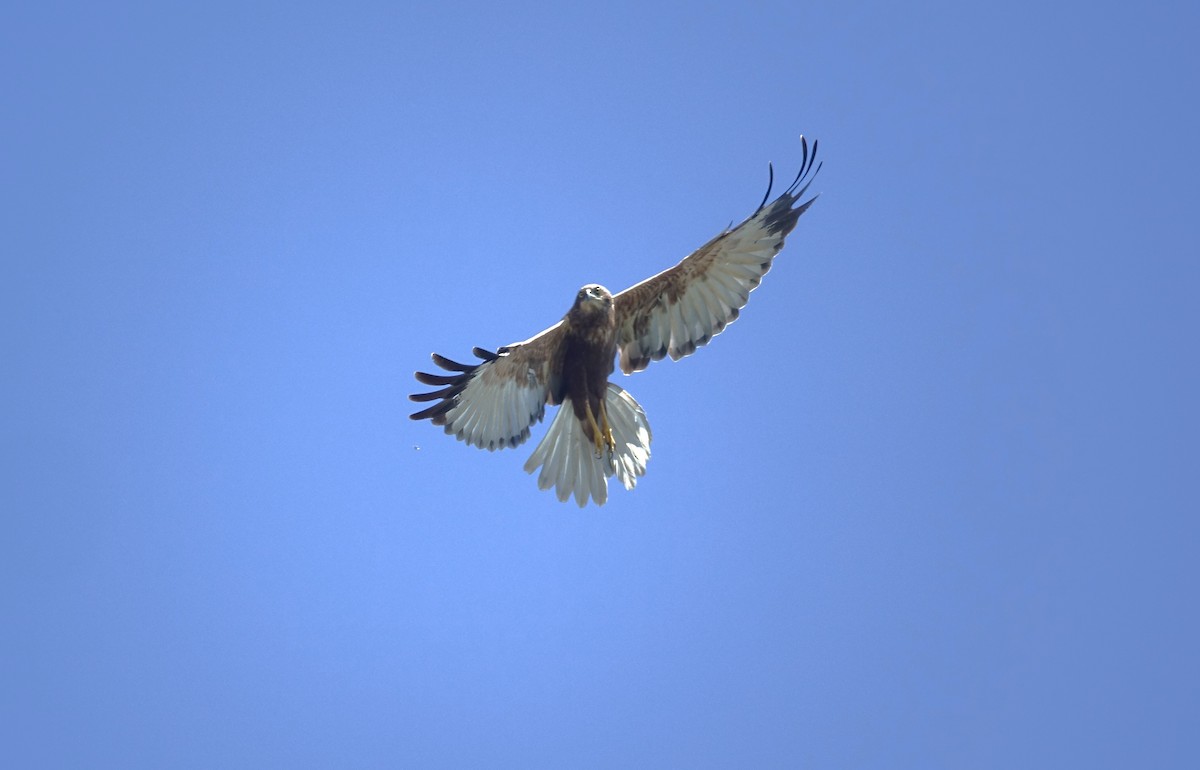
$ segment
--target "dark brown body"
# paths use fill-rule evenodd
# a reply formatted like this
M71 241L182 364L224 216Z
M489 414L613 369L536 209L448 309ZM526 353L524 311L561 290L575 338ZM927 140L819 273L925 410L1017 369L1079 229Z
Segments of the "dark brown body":
M603 402L606 394L608 379L614 370L614 360L617 350L616 339L617 331L613 297L603 286L589 285L581 289L573 306L566 316L562 374L562 392L571 402L575 415L583 425L589 438L596 439L586 415L588 407L598 420L603 413Z

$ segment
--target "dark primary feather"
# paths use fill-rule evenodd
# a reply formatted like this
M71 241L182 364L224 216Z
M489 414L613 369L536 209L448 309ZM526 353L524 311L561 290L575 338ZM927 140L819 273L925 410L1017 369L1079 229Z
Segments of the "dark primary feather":
M426 409L410 415L412 420L429 419L436 425L445 425L446 421L445 412L457 404L457 397L465 388L482 364L476 365L463 364L434 353L431 359L440 367L458 374L448 375L433 374L417 371L413 377L423 384L435 386L450 386L434 392L413 394L408 397L415 402L426 402L441 399L440 403ZM476 346L472 351L486 363L498 357Z

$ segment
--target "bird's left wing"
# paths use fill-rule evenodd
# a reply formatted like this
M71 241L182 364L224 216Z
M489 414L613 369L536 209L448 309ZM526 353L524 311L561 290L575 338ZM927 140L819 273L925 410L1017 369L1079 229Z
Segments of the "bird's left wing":
M621 370L627 374L645 369L651 361L669 355L674 361L692 353L736 319L751 290L756 288L800 216L815 201L815 196L799 204L820 165L814 166L817 144L814 140L810 153L808 143L801 137L803 157L799 174L783 194L768 204L771 186L756 212L737 227L722 233L671 268L614 296Z
M526 341L502 347L495 353L476 347L472 351L483 362L475 365L458 363L435 353L431 356L436 365L452 373L445 375L416 372L415 377L420 383L441 387L434 392L410 395L410 399L417 402L438 401L434 405L411 415L411 420L430 419L433 424L444 426L445 432L472 445L491 450L519 445L529 437L531 426L542 419L546 403L558 403L564 328L561 322Z

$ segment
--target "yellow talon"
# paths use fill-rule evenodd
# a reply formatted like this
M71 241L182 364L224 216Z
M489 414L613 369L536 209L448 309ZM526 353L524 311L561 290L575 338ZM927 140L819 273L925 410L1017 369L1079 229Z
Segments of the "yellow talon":
M600 404L601 420L603 427L603 438L609 452L613 452L616 448L616 444L612 429L607 417L607 411L605 402L601 400Z
M587 423L591 430L593 442L597 457L602 456L603 446L601 429L591 408L590 401L585 401L585 415L587 419Z
M606 409L603 400L600 404L600 418L599 423L591 408L590 401L585 403L585 415L590 427L597 457L602 457L606 448L609 454L616 450L616 442L610 425L608 421Z

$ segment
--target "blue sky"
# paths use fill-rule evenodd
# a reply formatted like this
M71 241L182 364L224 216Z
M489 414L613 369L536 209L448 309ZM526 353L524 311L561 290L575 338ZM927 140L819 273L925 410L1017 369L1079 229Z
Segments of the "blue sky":
M25 767L1193 767L1200 759L1197 478L1197 98L1194 6L801 4L795 2L590 6L472 3L88 8L64 4L10 11L3 30L4 264L0 292L4 369L0 671L4 764ZM770 160L785 177L800 163L798 134L821 140L820 195L737 323L695 356L619 380L646 408L655 438L647 477L600 509L560 504L520 469L534 445L488 454L407 419L413 372L436 350L453 358L527 337L558 320L584 282L620 289L665 268L758 205Z

